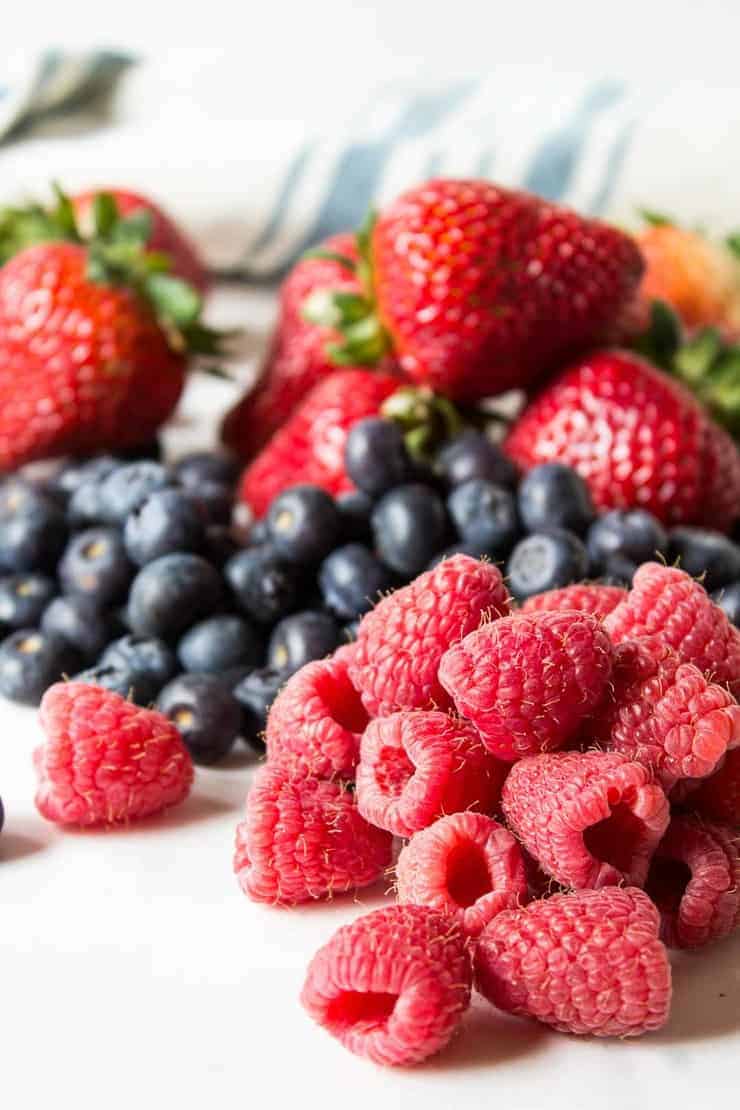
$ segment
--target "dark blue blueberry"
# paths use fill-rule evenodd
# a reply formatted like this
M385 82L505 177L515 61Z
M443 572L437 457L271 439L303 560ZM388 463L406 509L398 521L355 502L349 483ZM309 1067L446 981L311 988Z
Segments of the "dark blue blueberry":
M223 525L227 526L231 523L234 506L234 496L232 488L221 483L205 482L196 488L189 487L184 491L190 499L200 516L206 525Z
M111 617L101 611L93 598L80 595L71 595L54 598L44 612L41 621L41 630L58 636L78 652L83 661L91 661L98 658L112 637L114 623Z
M349 476L357 487L373 497L377 497L396 486L407 483L413 479L413 466L405 445L403 430L395 421L372 417L358 421L350 430L345 447L345 467Z
M269 542L269 531L266 517L253 522L249 528L248 533L248 542L250 546L260 546Z
M55 497L63 500L68 507L70 521L75 527L99 522L99 501L95 501L91 490L98 489L103 479L120 464L120 460L108 455L100 455L84 460L75 460L66 465L51 481L50 486ZM72 510L73 500L83 487L87 487L86 492L80 499L76 511ZM88 508L94 504L95 512L88 513Z
M711 596L714 601L726 614L731 622L740 628L740 581L736 581L725 586Z
M318 578L324 605L342 621L348 621L365 613L379 600L380 595L391 588L394 583L393 575L368 548L357 542L336 549L325 559L320 568Z
M155 437L142 444L139 444L132 447L119 449L119 455L122 460L131 461L151 460L158 461L162 459L163 455L162 442Z
M262 661L264 646L261 638L254 627L241 617L234 615L220 615L201 621L187 631L178 644L178 657L183 670L190 672L213 673L219 674L239 666L254 667Z
M509 490L484 479L472 479L455 487L448 497L447 507L454 526L462 540L490 553L493 558L503 558L508 555L519 536L520 530L514 497Z
M617 558L626 559L637 565L654 559L667 551L668 538L665 530L657 519L645 510L636 509L632 510L612 510L597 518L589 528L586 540L590 558L592 573L597 574L603 571L610 575L609 563Z
M467 430L443 447L437 457L437 469L449 487L454 487L475 478L485 479L497 485L513 487L517 480L517 469L510 459L482 433L474 430Z
M67 528L64 514L56 504L25 483L15 479L11 479L0 485L0 568L11 572L46 571L54 568L67 539Z
M164 466L154 461L145 460L117 466L103 481L100 493L103 518L105 523L123 526L128 516L142 505L151 494L172 484L172 480Z
M372 515L372 527L375 547L382 561L395 572L406 578L413 578L422 571L434 555L444 546L448 536L448 520L443 502L434 491L419 483L399 487L386 493L375 506Z
M239 549L239 546L234 538L232 531L229 527L221 525L212 525L207 528L202 551L205 558L215 566L222 568Z
M740 579L740 547L723 534L699 528L687 527L676 527L669 532L668 561L676 564L690 575L700 578L705 588L711 592Z
M263 624L273 624L294 609L298 598L299 578L297 570L280 559L270 546L248 547L234 555L224 567L224 576L239 606L246 615Z
M611 555L603 565L603 572L598 579L606 584L630 587L638 565L628 558L622 555ZM591 564L591 573L593 570L593 564Z
M300 564L317 563L334 547L340 528L339 513L332 498L322 489L309 485L297 485L284 491L273 500L267 518L269 543L273 546L278 555L288 561Z
M523 600L532 595L580 581L585 577L588 567L588 556L585 546L577 536L564 530L554 530L548 533L535 533L520 541L513 550L507 565L507 579L510 590L518 600Z
M202 764L214 764L227 754L240 734L242 722L242 713L240 704L222 679L212 674L193 674L179 675L162 690L157 701L157 709L175 724L195 761Z
M114 528L98 527L75 534L68 543L58 567L60 582L64 593L79 594L93 598L100 607L114 603L125 595L133 576L134 570L128 558L120 532Z
M57 592L56 583L48 577L35 573L28 573L9 576L0 580L0 628L13 629L38 627L45 608Z
M279 691L286 681L288 676L285 672L268 667L251 671L234 689L233 693L242 708L242 734L246 742L258 753L264 752L265 746L262 736L264 731L269 710Z
M342 640L339 626L329 614L321 611L306 610L286 617L276 625L269 640L267 662L270 667L276 670L293 673L312 660L324 658L335 650Z
M0 693L11 700L30 705L37 705L48 687L66 676L74 674L80 666L80 659L64 640L51 634L31 629L23 629L13 633L0 644Z
M183 486L197 490L205 483L214 483L226 486L233 486L238 479L241 468L239 460L223 452L204 452L191 453L181 458L172 468L175 477Z
M221 576L211 564L197 555L177 553L164 556L145 566L134 579L129 596L128 617L132 631L140 635L157 636L169 640L177 637L188 627L218 610L222 602L223 592Z
M585 533L595 518L596 514L587 485L576 471L560 463L543 463L530 470L521 481L518 492L519 515L527 531L535 532L558 528L566 529L579 535Z
M100 660L101 665L115 668L129 677L129 684L134 690L134 697L137 702L144 704L151 703L165 684L173 678L178 669L175 655L160 638L127 634L109 644Z
M372 533L370 520L373 506L373 501L368 495L358 490L346 493L337 498L336 505L340 515L340 535L347 542L366 542L370 540Z
M99 687L117 694L124 698L144 707L150 706L153 699L149 694L149 688L141 680L132 669L118 662L106 663L101 662L80 672L74 676L75 681Z
M428 565L426 569L432 569L451 556L458 554L464 554L476 559L485 559L489 561L495 561L495 559L490 551L481 545L460 541L446 547L435 555Z
M124 530L124 542L129 559L138 566L142 566L164 555L179 551L184 552L198 551L203 546L205 535L205 526L197 509L185 493L176 489L163 489L154 492L136 509L127 518Z

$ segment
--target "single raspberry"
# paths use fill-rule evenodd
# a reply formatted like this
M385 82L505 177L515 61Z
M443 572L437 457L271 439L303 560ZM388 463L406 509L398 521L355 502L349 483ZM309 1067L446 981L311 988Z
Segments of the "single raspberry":
M401 852L396 865L398 902L424 905L448 914L455 919L468 936L476 937L493 917L504 909L513 908L527 901L527 877L521 849L512 834L495 820L482 814L463 812L441 818L429 827L415 834Z
M672 649L650 640L625 642L617 646L609 695L589 734L590 739L606 749L616 751L647 766L667 792L681 779L705 777L713 772L729 748L740 746L740 708L725 688L709 682L695 665L683 663Z
M400 709L446 708L451 704L437 677L439 662L447 648L487 620L492 620L508 612L509 598L499 570L492 565L458 553L381 601L361 622L355 649L355 658L349 674L371 716L386 715Z
M247 798L246 817L237 827L234 869L242 889L253 901L292 904L344 892L373 883L383 874L391 860L391 836L369 825L359 813L354 797L342 784L312 778L277 761L264 765L258 770Z
M512 766L502 791L502 808L511 829L547 873L564 886L579 889L624 883L643 885L651 858L669 823L669 805L661 788L652 781L650 770L618 753L593 751L561 752L529 757Z
M340 777L351 781L358 761L361 735L369 721L360 698L349 679L347 658L342 648L331 658L309 663L292 676L274 702L267 719L266 740L268 759L278 758L296 768L304 768L309 774L322 778Z
M534 753L564 746L602 699L610 675L613 653L611 644L597 617L573 611L514 614L474 631L444 654L439 669L440 681L453 698L457 710L474 724L486 747L500 759L512 761Z
M561 588L549 590L526 599L521 607L521 612L557 611L571 609L587 613L601 618L605 617L627 597L627 590L621 587L594 583L579 583Z
M694 784L678 799L690 809L700 815L736 827L740 827L740 747L728 753L721 765L711 776L701 782L693 789Z
M418 1063L443 1048L454 1033L470 1000L472 973L470 956L462 930L448 917L422 906L406 905L378 909L339 929L311 961L300 1000L310 1016L351 1051L383 1065L406 1065Z
M668 1018L671 996L671 972L667 952L658 936L659 914L646 895L636 888L611 888L557 894L547 900L534 902L521 909L505 911L495 917L479 939L475 958L476 986L496 1008L537 1019L562 1032L599 1036L636 1036L662 1027Z
M40 721L47 738L33 757L39 781L35 803L44 818L62 824L85 826L119 824L152 815L186 799L193 780L193 762L175 725L160 713L138 707L113 692L78 682L54 684L44 695L40 709Z
M730 829L684 816L674 816L653 858L646 884L646 891L660 911L662 920L661 935L667 945L682 948L695 948L729 935L740 923L740 848L737 837Z
M656 640L673 649L683 662L692 663L715 682L729 685L731 690L740 694L740 631L734 628L723 611L711 601L703 587L682 570L653 563L645 563L636 571L628 598L605 618L605 627L615 643L645 637Z
M472 726L441 712L407 711L371 721L362 738L356 784L359 811L373 824L402 837L409 837L444 814L473 808L483 811L492 810L498 802L506 767L488 754Z

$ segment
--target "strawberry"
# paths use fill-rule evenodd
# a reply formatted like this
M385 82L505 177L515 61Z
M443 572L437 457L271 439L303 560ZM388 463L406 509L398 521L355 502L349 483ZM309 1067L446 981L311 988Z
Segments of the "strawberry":
M666 523L702 524L726 530L740 514L740 453L727 432L718 425L683 386L631 351L605 348L579 360L543 387L512 427L503 447L524 470L544 461L558 461L574 467L587 482L596 505L601 509L641 507Z

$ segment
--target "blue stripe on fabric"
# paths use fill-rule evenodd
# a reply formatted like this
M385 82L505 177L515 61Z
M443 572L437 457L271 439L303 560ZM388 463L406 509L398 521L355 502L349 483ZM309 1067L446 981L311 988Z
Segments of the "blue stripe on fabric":
M308 167L313 150L313 144L308 144L302 148L294 158L286 173L281 187L265 226L249 251L262 250L274 237L282 225L292 199Z
M602 181L589 205L589 212L597 216L601 215L605 211L614 191L635 131L636 122L633 118L620 131L613 144L607 159Z

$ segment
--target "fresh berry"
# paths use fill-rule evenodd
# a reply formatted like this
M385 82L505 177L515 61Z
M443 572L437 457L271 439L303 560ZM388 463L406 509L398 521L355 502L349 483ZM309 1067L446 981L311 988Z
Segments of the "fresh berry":
M681 948L696 948L729 935L740 925L740 850L737 837L731 829L685 816L674 816L653 858L645 889L661 913L661 937L668 946Z
M145 566L134 579L129 596L128 613L132 631L140 635L171 639L218 608L223 593L221 577L213 566L200 557L192 554L177 553L164 556Z
M591 568L593 573L615 574L621 578L625 559L634 566L668 553L668 536L661 524L652 514L640 509L626 510L613 510L598 517L588 530L587 546L591 562Z
M594 353L571 366L542 389L509 432L504 448L524 470L543 462L560 462L575 468L587 484L599 510L642 508L664 523L704 524L727 531L740 512L740 453L726 432L715 424L695 398L679 384L632 352L609 350Z
M494 566L463 555L454 555L382 601L363 618L358 634L355 657L350 666L350 676L370 716L384 715L400 709L444 707L451 704L437 676L440 660L447 649L486 620L493 620L508 613L509 598L500 573Z
M156 709L176 726L194 761L201 764L212 764L217 762L229 752L240 732L242 715L239 704L221 677L213 674L201 674L191 673L176 677L162 689L157 700Z
M517 476L516 467L488 437L481 433L471 429L465 431L442 447L437 456L436 463L437 470L449 487L454 487L475 479L482 479L497 485L512 487L516 484Z
M203 451L189 454L180 458L171 469L176 480L187 489L197 490L207 483L214 483L232 487L238 479L240 470L238 461L232 456L224 452Z
M0 643L0 694L11 700L28 705L38 705L45 691L65 676L73 674L79 669L80 659L64 640L53 634L31 629L22 629L14 632Z
M167 488L171 483L171 478L164 466L158 462L149 460L140 460L116 467L102 481L101 497L105 522L112 525L123 526L130 515L140 509L149 496L157 491Z
M239 666L253 667L261 661L263 653L263 643L255 628L244 619L231 613L208 618L194 625L187 631L178 644L178 657L183 670L190 672L221 674Z
M108 614L100 610L95 600L89 597L80 595L72 595L54 598L45 610L41 619L41 629L46 633L60 637L87 662L98 658L106 646L113 638L114 621Z
M235 554L225 565L224 575L238 605L247 616L262 624L272 624L288 614L295 606L298 596L300 571L279 558L272 547L266 544L247 548Z
M719 769L689 792L685 799L686 806L700 816L729 825L740 829L740 749L736 748L728 752Z
M137 679L137 675L131 667L117 661L108 663L100 662L74 675L74 681L89 686L94 686L116 694L126 700L143 707L149 707L154 699L150 696L148 685L144 694L144 685Z
M374 497L381 495L391 488L409 482L413 476L413 466L405 445L403 431L400 425L392 420L371 417L360 421L353 426L348 435L345 450L345 467L350 478L359 489Z
M117 529L98 527L75 534L70 540L63 554L58 567L59 579L64 592L89 597L102 607L117 602L125 596L134 574L120 533Z
M267 660L270 667L288 674L293 673L310 661L321 659L333 652L340 642L340 631L336 622L329 614L319 611L306 610L286 617L274 627L268 645Z
M385 564L400 575L410 578L418 574L426 567L433 556L444 545L449 526L444 504L436 492L425 485L415 483L396 487L385 494L376 504L371 517L372 529L376 550Z
M321 564L318 579L324 603L329 610L341 620L348 621L364 614L394 585L394 576L367 547L357 542L334 549Z
M43 613L46 607L57 592L57 586L51 578L35 573L27 573L0 578L0 628L13 629L38 627Z
M448 497L447 506L453 524L462 541L489 553L492 558L506 558L519 536L520 530L515 500L509 490L483 479L472 479L456 486Z
M235 686L233 692L242 709L242 733L249 746L259 753L265 752L265 745L263 736L269 711L278 694L284 685L288 677L285 672L267 668L253 669Z
M505 770L499 762L488 755L472 727L441 712L405 711L371 721L363 735L360 747L360 761L355 773L359 811L373 824L398 836L408 837L429 825L444 814L470 809L490 811L498 801Z
M740 548L727 537L717 532L691 527L678 527L671 530L669 538L668 556L669 562L679 567L693 577L699 578L706 591L714 591L740 578Z
M463 933L444 915L422 906L389 906L370 913L339 929L311 960L300 1000L311 1018L339 1040L349 1051L383 1065L408 1065L418 1063L442 1049L453 1036L470 1001L471 961Z
M563 529L582 536L595 519L595 512L587 485L576 471L570 467L557 463L543 463L533 467L524 477L518 489L518 509L525 528L530 532L546 531L554 529Z
M715 682L730 685L731 690L740 690L740 634L729 622L723 611L711 602L702 586L681 570L648 562L639 568L627 599L605 618L605 627L614 642L644 637L672 648L683 662L692 663Z
M202 521L206 525L216 525L229 526L233 516L235 492L231 487L222 483L210 482L204 482L197 487L188 488L187 492Z
M360 738L369 721L358 694L349 680L347 661L337 652L332 658L309 663L291 677L275 700L267 718L266 743L268 756L320 778L340 778L353 781L356 766L359 760Z
M332 549L339 534L339 516L333 500L323 489L309 485L297 485L283 491L277 496L270 507L267 518L268 540L278 555L289 562L299 564L316 564Z
M157 712L137 707L115 693L76 682L54 685L44 696L39 717L46 739L35 761L39 780L35 803L44 818L58 823L84 826L122 823L153 815L186 799L194 776L191 759L175 726Z
M728 618L736 627L740 627L740 580L724 587L712 595L712 599L718 607L724 611Z
M9 572L46 571L54 567L67 539L67 531L64 515L54 503L21 481L11 479L0 485L0 568Z
M468 936L477 937L493 917L504 909L514 908L527 900L528 884L522 852L512 834L496 821L482 814L463 812L443 817L427 828L415 834L401 852L396 865L398 902L428 906L454 918Z
M70 527L75 530L103 523L105 519L105 513L103 493L104 487L104 480L115 469L120 466L120 460L107 455L97 456L70 469L73 475L70 495L67 502L67 521Z
M201 517L191 498L177 489L163 489L150 494L126 519L124 531L125 548L131 562L140 567L165 555L175 552L197 552L204 546L205 528Z
M345 541L365 543L371 540L371 526L370 521L373 505L372 499L361 491L356 490L340 495L336 500L336 505L340 518L340 534Z
M66 464L51 480L47 488L55 501L67 505L78 489L92 481L100 482L114 469L120 465L120 459L110 455L95 455L87 459L76 459ZM100 518L83 518L82 523L90 523L97 522Z
M524 600L535 594L562 588L583 579L588 571L588 553L582 541L573 533L559 529L550 532L534 533L519 541L512 551L506 567L507 581L513 595L518 600Z
M643 891L629 887L560 894L496 916L480 938L475 955L476 986L496 1008L535 1019L566 1033L597 1036L635 1036L661 1028L668 1019L671 996L671 971L666 950L658 935L659 914Z
M623 883L643 885L651 858L668 825L669 811L667 799L647 768L616 752L591 751L581 752L558 752L528 757L513 765L502 789L502 808L510 828L547 874L563 885L579 889Z
M320 780L272 761L258 770L247 798L246 817L237 827L234 869L241 887L252 900L276 904L293 904L349 891L378 881L390 863L391 841L389 834L368 824L358 810L353 794L341 783Z
M202 553L207 560L221 570L237 552L239 548L231 528L223 525L211 525L206 528L205 540L202 549Z
M177 669L177 662L173 653L162 640L151 637L128 634L110 643L101 657L101 665L113 668L129 676L129 687L133 700L140 704L148 704L154 701L163 686L173 678Z
M628 592L622 587L592 583L580 583L558 589L549 590L532 596L525 600L521 608L523 612L561 611L570 609L587 613L599 618L604 618L626 598Z

